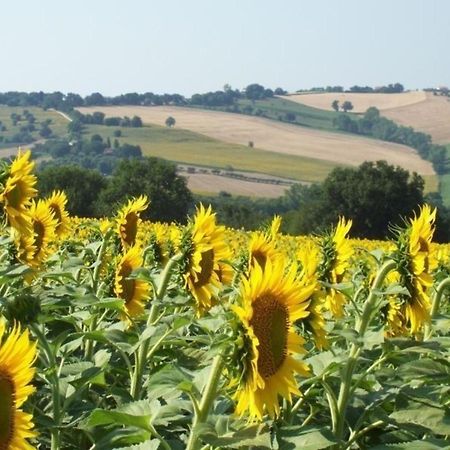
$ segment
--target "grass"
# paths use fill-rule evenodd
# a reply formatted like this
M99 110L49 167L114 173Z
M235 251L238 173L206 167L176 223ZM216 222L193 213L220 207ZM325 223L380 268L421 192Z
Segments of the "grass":
M180 163L219 168L230 168L290 178L301 181L317 182L323 180L336 165L326 161L266 151L235 144L231 144L220 141L186 130L151 125L140 128L130 128L110 127L98 125L91 125L86 127L86 138L93 134L100 134L105 139L109 137L112 143L115 138L113 134L115 130L120 129L123 135L118 139L119 143L127 143L141 146L144 155L163 158Z
M39 134L40 126L45 120L51 120L49 126L55 136L59 137L66 134L68 121L55 111L46 111L41 108L35 107L13 107L0 105L0 120L5 127L6 125L6 131L0 131L0 137L11 139L16 134L20 132L20 128L28 123L23 117L25 109L35 116L36 121L34 123L36 130L30 133L35 140L43 139ZM15 146L15 144L22 144L19 142L0 142L0 148L7 148ZM14 113L22 116L22 120L18 121L16 125L14 125L10 117Z

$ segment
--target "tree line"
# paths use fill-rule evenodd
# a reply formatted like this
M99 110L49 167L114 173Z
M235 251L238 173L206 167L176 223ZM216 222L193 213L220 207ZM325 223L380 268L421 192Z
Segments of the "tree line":
M376 87L364 86L355 85L346 90L343 86L338 86L314 87L310 89L304 89L296 91L298 92L319 92L356 93L399 93L404 92L404 87L401 83L397 83L380 86Z
M346 114L341 114L334 119L334 126L340 130L348 132L372 137L382 140L406 145L415 149L422 158L432 162L435 171L439 174L445 173L447 169L446 167L447 159L445 146L433 144L431 136L425 133L416 131L411 127L402 126L387 118L381 116L379 110L374 107L369 107L362 117L351 117Z
M84 97L75 93L64 94L61 92L45 93L41 91L32 93L13 91L0 93L0 104L10 106L36 106L46 109L53 108L65 112L69 112L78 107L87 106L106 106L131 105L154 106L166 105L187 106L226 106L234 103L239 99L244 98L252 100L259 100L272 97L276 95L283 95L287 93L284 89L280 88L273 90L254 82L242 90L234 89L227 85L221 90L193 95L189 98L179 94L157 94L150 92L142 93L128 93L110 97L104 96L97 91Z

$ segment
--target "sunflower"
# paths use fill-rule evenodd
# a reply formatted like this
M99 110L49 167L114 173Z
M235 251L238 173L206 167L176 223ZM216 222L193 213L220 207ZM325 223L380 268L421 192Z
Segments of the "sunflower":
M230 255L230 251L224 240L225 227L216 225L216 218L210 207L206 210L203 205L200 205L189 230L187 236L181 246L187 246L186 257L187 255L184 271L184 276L185 288L188 288L196 302L197 315L201 315L211 308L213 304L215 295L221 287L225 272L224 271L223 261L229 259Z
M326 340L325 321L323 311L325 309L324 300L324 291L321 287L318 280L318 268L320 261L320 253L319 249L313 242L309 241L297 252L297 258L301 265L302 269L300 273L300 281L303 286L314 286L308 307L309 315L299 322L304 325L307 331L312 333L317 348L321 350L328 347L328 341Z
M67 199L66 194L62 191L53 191L52 195L45 201L48 207L52 213L57 222L56 226L55 231L57 237L63 237L69 232L70 228L70 224L69 215L66 209Z
M276 215L275 215L270 225L270 237L271 235L272 239L275 239L278 233L281 226L282 219L280 216Z
M24 245L23 249L19 246L19 256L23 250L28 256L29 261L22 261L27 263L32 267L38 267L46 260L50 253L50 243L56 238L55 230L57 225L57 221L46 202L39 200L38 202L32 201L31 207L29 212L31 220L32 234L32 244L28 236L26 235L19 241L19 245ZM30 254L32 246L34 249L34 253Z
M120 316L122 320L126 320L130 317L135 317L143 314L144 310L144 304L148 297L150 292L150 285L145 281L138 279L134 279L128 278L132 272L143 265L143 260L141 255L141 251L138 246L132 246L121 258L116 268L115 277L114 291L117 296L125 301L124 308L124 312Z
M294 358L294 354L305 353L303 347L304 339L295 333L293 323L308 316L309 299L314 289L312 286L302 286L298 279L295 265L291 265L289 272L285 274L285 266L282 262L273 264L269 259L263 269L257 263L251 268L248 278L242 275L240 294L240 304L233 307L241 325L242 333L242 345L239 351L240 368L235 383L238 387L234 397L237 402L236 409L237 414L242 415L247 412L250 417L260 419L266 411L272 417L278 416L280 409L278 395L282 396L290 402L293 394L300 395L295 377L296 373L306 376L310 373L306 364Z
M353 254L353 250L349 241L346 237L352 225L352 220L345 221L344 217L340 219L337 226L333 234L324 238L321 243L322 253L322 261L319 269L321 282L322 281L332 284L338 284L342 282L344 275L350 264L349 260ZM327 288L327 295L325 301L326 308L331 312L334 317L339 318L343 316L346 299L345 295L333 288Z
M32 450L33 448L26 440L37 436L33 429L32 415L26 413L19 409L33 392L35 388L30 384L36 370L32 366L36 358L36 344L30 342L28 331L21 333L20 326L15 326L6 338L4 323L0 322L0 442L0 448L7 450Z
M437 261L431 253L431 243L434 232L434 224L436 216L436 209L432 210L427 204L421 208L419 216L411 219L407 229L399 233L396 251L393 258L397 261L398 282L407 289L408 295L398 295L395 299L390 301L390 314L391 318L388 322L392 333L399 334L402 330L409 329L411 334L419 333L423 325L430 320L431 301L427 290L432 286L433 280L431 272L437 265Z
M0 202L3 203L7 218L10 225L21 232L29 232L30 225L27 210L32 198L36 196L37 191L34 187L37 181L36 177L32 172L35 163L30 161L31 153L28 149L23 155L20 150L17 156L10 166L8 176L3 186L3 190L0 194Z
M135 199L131 199L118 213L117 220L117 232L120 237L123 247L127 248L135 244L139 224L141 221L140 214L148 208L149 204L147 196L143 195Z
M251 238L249 243L248 254L249 269L256 263L264 269L266 264L269 260L273 263L280 259L281 255L275 248L275 242L270 234L264 233L259 231L251 233Z
M32 233L20 233L16 231L13 234L14 241L17 251L17 259L24 264L29 266L33 266L34 255L36 254L36 247L34 244L34 237Z

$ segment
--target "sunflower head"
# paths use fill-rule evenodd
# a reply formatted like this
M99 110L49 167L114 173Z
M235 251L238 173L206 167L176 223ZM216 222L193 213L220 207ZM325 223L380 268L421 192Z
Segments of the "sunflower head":
M234 397L237 402L236 411L239 415L247 414L252 418L261 419L266 412L272 417L278 416L280 410L279 395L290 401L293 394L300 394L294 374L308 375L308 366L294 358L294 354L304 353L303 345L304 341L295 331L294 326L295 322L308 316L309 297L311 290L302 286L297 277L295 264L285 275L283 263L274 263L268 260L263 270L257 263L251 269L248 277L242 276L239 301L233 308L241 328L240 344L237 353L238 368L235 375L235 383L237 390Z
M185 286L190 292L195 300L197 315L201 315L210 309L216 299L216 295L221 288L224 277L224 267L222 263L230 258L230 251L224 240L225 227L216 225L215 215L210 207L206 209L200 205L194 218L186 230L180 241L181 252L186 256L180 265Z
M276 263L276 261L280 260L281 256L279 252L275 247L275 241L271 237L271 236L265 233L257 231L252 233L249 243L248 254L248 264L250 268L257 264L264 269L266 264L269 259L272 263Z
M57 237L55 232L57 223L52 211L45 201L39 200L38 202L32 201L30 209L30 214L32 230L32 242L27 234L21 238L19 242L23 246L21 249L24 256L23 262L27 262L31 267L39 267L47 258L51 251L50 243ZM33 247L34 253L30 253Z
M437 265L437 261L433 256L431 250L431 243L434 231L434 224L437 210L432 210L427 204L420 209L420 214L411 219L405 229L397 230L397 247L393 256L397 264L396 270L399 284L407 289L408 294L400 294L396 297L395 302L391 301L391 318L389 322L394 333L398 330L408 329L411 334L417 335L421 330L424 324L430 320L431 302L428 291L433 282L432 271ZM396 327L394 321L398 322Z
M320 244L322 256L318 271L320 280L332 284L338 284L342 282L346 271L350 265L350 259L353 253L352 248L347 238L347 235L352 225L351 219L347 221L343 218L340 218L337 227L332 233L327 235L322 238ZM325 302L326 308L331 311L334 317L342 317L344 312L344 306L346 303L346 298L342 293L332 288L327 288L327 296Z
M302 286L311 288L310 300L308 308L309 315L298 322L304 327L305 331L312 334L317 348L321 350L328 347L328 342L326 337L324 313L325 307L324 301L325 297L325 293L318 281L318 269L320 261L320 250L314 242L309 241L297 251L297 258L301 265L301 270L299 276Z
M37 191L35 187L37 180L33 173L34 163L30 161L31 153L28 149L24 154L19 149L19 153L10 166L6 179L2 183L0 195L0 203L2 203L9 224L21 232L29 232L29 218L27 213L27 209L31 203L31 199L37 195Z
M119 210L116 221L117 225L117 232L120 237L123 247L127 248L135 244L139 224L141 223L140 214L148 208L149 204L147 196L142 195L138 198L129 200L127 204Z
M7 335L4 323L0 321L0 419L0 449L27 449L32 448L26 440L37 436L33 429L32 415L23 412L20 408L35 389L31 384L35 371L32 366L36 358L36 344L30 341L28 331L21 332L20 326L15 326Z
M133 246L122 256L116 268L115 274L114 291L117 297L124 300L124 311L120 316L122 320L126 320L142 315L144 311L145 302L150 294L150 285L144 280L129 278L132 272L142 266L143 262L139 246Z
M57 223L55 230L56 237L63 237L69 232L70 228L70 224L69 215L66 209L66 205L68 200L66 194L62 191L53 191L50 197L45 200L46 203L49 209L53 214L53 216Z

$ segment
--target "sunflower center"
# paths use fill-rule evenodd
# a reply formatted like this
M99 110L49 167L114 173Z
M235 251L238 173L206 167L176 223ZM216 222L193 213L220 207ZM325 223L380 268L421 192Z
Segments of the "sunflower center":
M195 283L195 287L203 286L209 283L214 269L214 252L213 248L201 253L201 259L200 263L201 271L197 275L197 280Z
M283 363L287 354L287 340L289 324L289 318L287 308L282 304L273 296L263 296L253 303L253 314L250 323L259 342L258 349L259 354L258 361L258 372L266 379L275 374Z
M6 374L0 373L0 446L0 450L7 450L14 434L14 422L15 400L15 393L14 386L10 377Z
M139 218L137 214L133 213L129 213L126 217L124 226L123 227L123 234L124 234L123 238L125 242L129 245L133 245L135 241L137 233L137 226L138 220Z

